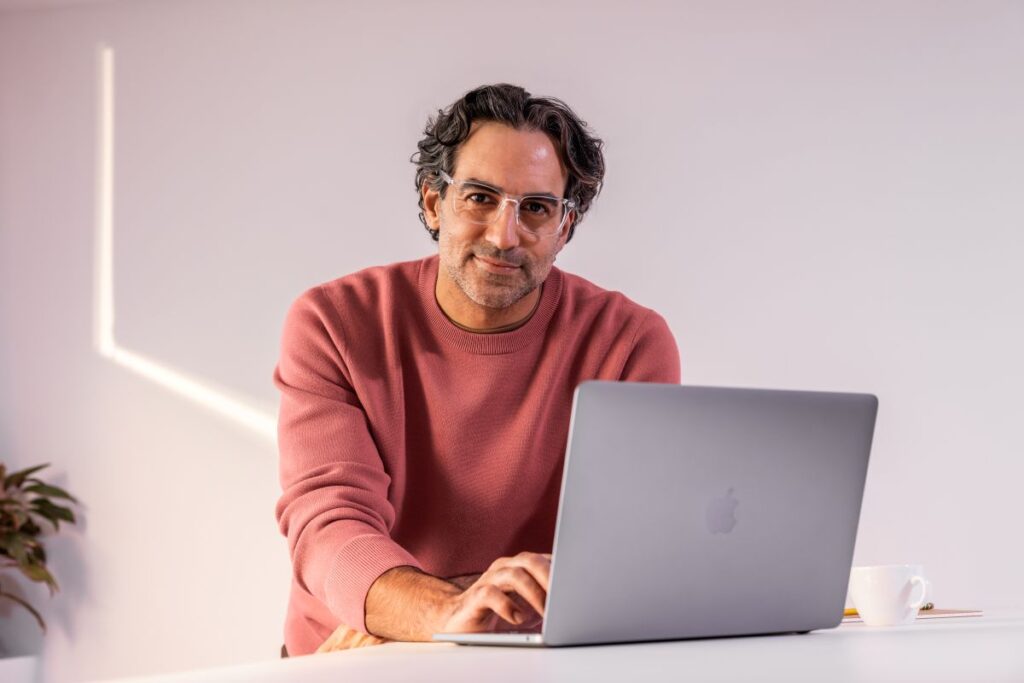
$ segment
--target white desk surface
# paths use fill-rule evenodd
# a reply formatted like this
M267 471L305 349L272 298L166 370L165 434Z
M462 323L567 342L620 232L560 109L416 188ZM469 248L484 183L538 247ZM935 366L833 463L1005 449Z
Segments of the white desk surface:
M516 683L527 681L815 681L1024 681L1024 609L987 610L979 617L922 620L901 627L870 627L857 623L803 635L767 636L622 645L557 648L501 648L428 643L394 643L354 650L130 680L140 683L251 683L290 682L485 681Z

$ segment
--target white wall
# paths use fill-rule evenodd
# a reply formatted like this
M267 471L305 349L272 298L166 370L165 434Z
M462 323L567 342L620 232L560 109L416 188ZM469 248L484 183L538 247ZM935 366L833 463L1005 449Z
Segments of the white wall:
M23 589L46 612L52 631L41 641L27 617L0 606L0 639L10 652L43 652L48 678L62 680L156 672L275 657L290 567L274 522L276 456L273 442L97 354L93 346L97 164L97 44L109 44L115 55L114 287L117 343L272 415L277 400L270 382L284 310L304 287L369 265L416 257L434 249L417 220L410 157L427 115L478 83L508 81L567 100L607 140L607 187L559 264L663 312L680 342L685 383L869 391L879 394L881 406L855 562L925 562L942 605L1021 605L1018 487L1023 474L1020 411L1024 238L1024 6L1019 2L802 3L524 2L487 8L476 2L216 2L115 2L0 11L0 458L19 466L50 460L55 477L85 500L80 529L52 540L53 565L65 590L51 602L34 585Z

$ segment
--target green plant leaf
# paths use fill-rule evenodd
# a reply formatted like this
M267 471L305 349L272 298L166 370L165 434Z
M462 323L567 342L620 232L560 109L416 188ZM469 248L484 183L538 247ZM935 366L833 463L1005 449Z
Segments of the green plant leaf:
M29 510L30 513L38 515L49 521L53 526L55 531L59 531L59 518L54 515L50 510L44 510L34 507Z
M34 558L39 564L45 565L47 559L45 551L42 545L35 545L30 552L30 556Z
M28 548L25 544L24 540L18 533L7 533L0 536L0 545L20 566L28 561Z
M48 569L43 565L31 561L27 563L19 565L19 569L26 577L35 582L44 583L48 586L51 594L55 593L58 589L56 581Z
M15 509L8 512L11 521L11 525L14 530L20 530L25 523L30 519L24 511L20 509Z
M18 596L6 592L0 589L0 598L6 598L20 605L33 615L44 634L46 631L46 625L40 613L27 602Z
M32 507L49 519L56 518L71 523L75 523L75 518L71 509L54 504L46 498L36 498L30 501Z
M52 498L62 498L74 502L78 502L72 495L59 487L47 484L35 478L30 478L29 481L36 482L24 488L25 492L33 493Z
M4 488L20 488L27 477L49 466L51 464L47 463L15 472L7 476L4 481Z

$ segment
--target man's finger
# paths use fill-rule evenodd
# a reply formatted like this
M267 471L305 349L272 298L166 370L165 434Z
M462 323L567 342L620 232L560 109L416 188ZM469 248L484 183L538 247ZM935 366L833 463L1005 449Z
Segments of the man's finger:
M529 572L546 593L549 589L551 561L549 557L536 553L521 553L513 557L500 558L493 563L488 572L513 566L522 567Z
M491 580L496 585L505 591L513 591L522 598L539 614L543 617L547 593L540 584L528 570L520 566L510 566L493 572Z
M525 617L510 597L503 590L492 584L484 584L473 590L466 604L466 608L476 616L479 623L483 624L489 616L488 612L492 612L511 624L520 624Z

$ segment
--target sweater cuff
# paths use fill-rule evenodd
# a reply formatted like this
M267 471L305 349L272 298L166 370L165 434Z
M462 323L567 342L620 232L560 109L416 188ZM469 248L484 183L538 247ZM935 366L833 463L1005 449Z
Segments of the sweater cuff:
M345 545L333 560L325 581L324 591L328 608L344 624L368 634L365 623L365 600L371 585L386 571L399 566L410 566L422 570L421 566L413 555L386 536L369 534L355 537Z

